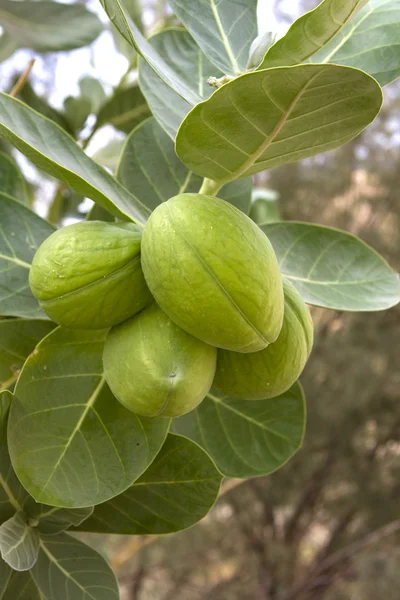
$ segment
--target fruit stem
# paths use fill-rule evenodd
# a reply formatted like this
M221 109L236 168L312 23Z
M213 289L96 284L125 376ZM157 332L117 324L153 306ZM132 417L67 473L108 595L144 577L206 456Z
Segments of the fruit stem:
M213 180L212 179L204 178L202 185L199 191L200 195L201 194L216 196L222 186L220 183Z

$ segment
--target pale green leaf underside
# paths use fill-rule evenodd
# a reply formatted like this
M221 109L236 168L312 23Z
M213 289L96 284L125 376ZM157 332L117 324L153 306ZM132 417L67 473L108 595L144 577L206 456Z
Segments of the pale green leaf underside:
M251 72L236 79L219 89L207 100L197 105L185 118L177 135L176 152L186 166L198 174L223 183L290 162L306 158L337 147L351 140L367 126L378 114L382 101L381 87L368 75L359 70L331 65L300 65Z
M24 203L28 203L29 200L27 186L24 178L16 162L7 154L3 152L0 152L0 192L13 197Z
M52 226L26 207L7 195L0 193L0 316L17 316L25 318L45 318L44 314L39 307L38 303L30 291L28 278L30 266L34 255L39 246L54 230Z
M249 55L250 46L257 34L257 0L198 0L194 2L190 0L169 0L169 4L179 19L183 23L210 61L226 74L238 75L245 70Z
M207 80L209 76L220 77L222 73L210 63L188 32L182 29L172 28L163 31L151 37L149 41L152 46L163 58L163 59L198 97L198 102L210 96L215 89L209 86ZM183 98L161 79L158 75L148 64L144 59L139 59L139 80L140 86L156 119L172 139L174 139L181 122L194 105Z
M30 527L27 523L26 517L24 513L20 511L0 526L0 552L3 559L11 568L17 571L26 571L33 567L37 559L39 548L39 536L37 530Z
M69 50L85 46L93 42L101 32L103 27L96 15L86 10L84 6L80 4L67 5L44 0L34 4L31 0L21 0L17 2L9 0L2 0L0 6L0 22L5 29L20 46L33 49L42 52Z
M130 218L140 223L144 223L148 213L147 209L139 203L137 199L126 190L106 171L86 155L71 137L56 124L33 110L21 102L1 92L0 97L0 135L6 139L25 155L38 167L53 176L66 182L70 187L83 196L86 196L97 202L117 217Z
M40 542L40 549L38 559L31 572L36 583L45 597L52 600L119 600L118 586L114 574L104 558L91 548L66 534L62 533L56 536L42 536Z
M141 33L118 0L100 0L103 7L113 24L127 41L146 61L149 65L165 83L179 94L183 98L192 105L196 104L200 99L175 72L164 60Z
M322 49L312 57L312 62L333 63L355 67L363 70L371 75L383 86L389 84L400 76L400 0L369 0L368 4Z
M139 125L128 137L125 144L117 172L117 178L126 188L131 190L138 198L153 211L159 204L180 193L187 192L198 192L202 183L202 178L189 171L175 153L174 144L155 119L151 118ZM247 214L250 206L252 182L250 178L232 182L223 187L218 196L231 203Z
M274 67L294 65L305 61L309 59L324 46L346 25L359 9L363 7L368 0L323 0L315 9L303 15L292 24L287 33L270 48L258 68L263 69Z
M0 391L10 388L15 382L19 371L28 356L34 349L41 339L47 335L55 326L55 324L45 320L15 319L9 319L5 320L0 320Z
M138 535L171 533L190 527L208 513L217 498L222 477L209 457L198 445L183 437L170 434L161 450L150 467L145 472L126 492L95 508L93 515L78 528L82 531Z
M147 419L136 416L121 405L112 395L103 378L102 354L105 332L76 332L59 328L42 341L25 364L18 382L10 413L8 432L9 449L14 469L23 485L37 502L65 508L78 508L101 503L124 491L151 463L164 441L169 425L168 419Z
M213 390L195 410L173 421L172 430L193 440L206 450L224 476L244 478L266 475L278 469L290 459L301 446L304 433L306 416L304 395L298 382L290 390L275 398L257 401L247 401L227 398Z
M284 222L265 225L261 227L271 241L277 256L282 274L294 284L307 303L333 309L355 311L368 311L383 310L395 305L400 301L400 284L398 276L376 252L359 239L348 233L330 228L306 223Z

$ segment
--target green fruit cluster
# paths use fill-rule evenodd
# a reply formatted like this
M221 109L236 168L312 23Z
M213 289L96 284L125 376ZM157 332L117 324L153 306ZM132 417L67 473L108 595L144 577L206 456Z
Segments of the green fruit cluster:
M310 354L313 340L313 327L309 312L301 297L291 284L282 281L276 257L269 240L254 222L234 207L217 198L198 194L181 194L156 207L142 232L133 223L84 222L68 226L52 234L36 252L30 273L31 290L48 316L63 327L78 329L110 329L106 338L103 360L106 379L113 393L127 408L140 415L174 417L187 413L203 400L213 383L223 394L247 400L267 399L283 393L297 380Z

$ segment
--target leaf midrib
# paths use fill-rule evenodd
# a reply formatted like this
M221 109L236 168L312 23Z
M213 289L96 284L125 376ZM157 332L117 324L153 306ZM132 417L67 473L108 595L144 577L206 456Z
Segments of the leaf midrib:
M68 442L65 446L52 471L48 478L47 482L42 488L36 500L39 501L43 496L46 490L56 471L59 467L66 454L76 435L80 430L85 420L87 415L92 408L96 401L105 383L105 378L102 376L91 397L86 405L84 410L69 438Z

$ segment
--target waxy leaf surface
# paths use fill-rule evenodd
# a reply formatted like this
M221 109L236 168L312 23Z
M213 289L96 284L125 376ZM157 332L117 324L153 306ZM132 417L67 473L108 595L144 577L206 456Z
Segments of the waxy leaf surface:
M131 487L122 494L104 504L97 506L92 516L78 528L83 531L139 535L169 533L188 528L205 516L211 508L217 498L222 477L209 457L198 445L184 437L170 434L161 450L150 467L145 472Z
M187 192L198 192L202 183L202 178L189 170L176 155L173 142L153 118L146 121L136 128L126 140L117 172L117 178L126 188L131 190L138 198L152 210L161 203L180 193ZM232 182L223 187L218 194L219 197L229 202L247 214L250 207L252 183L250 178Z
M25 364L17 384L9 418L8 433L9 448L13 466L21 482L37 502L65 508L79 508L103 502L127 489L143 472L153 460L163 443L169 427L169 419L147 419L138 417L126 409L114 398L104 380L102 358L105 332L91 332L64 330L59 328L45 338Z
M215 64L224 74L237 75L246 69L250 46L257 34L257 0L198 0L194 2L190 0L169 0L169 4L179 19L183 23L210 61Z
M195 410L182 417L173 420L172 430L193 440L206 450L222 473L228 477L245 478L266 475L278 469L294 455L302 444L304 433L306 416L304 395L300 386L297 382L291 389L278 397L266 400L248 401L225 397L213 390Z
M261 227L271 241L279 262L281 273L294 284L307 303L338 310L361 311L384 310L400 302L400 282L398 276L381 256L358 238L346 232L327 227L307 223L283 222L267 224Z
M336 148L352 139L374 120L380 109L382 101L382 90L374 79L361 71L333 65L299 65L291 67L281 67L248 73L221 87L207 100L199 104L187 115L178 132L176 143L177 154L189 169L200 175L223 183Z
M48 223L15 199L0 192L0 316L14 316L26 318L44 318L45 314L41 310L37 301L33 296L29 287L29 271L33 257L41 243L54 232L53 226Z

